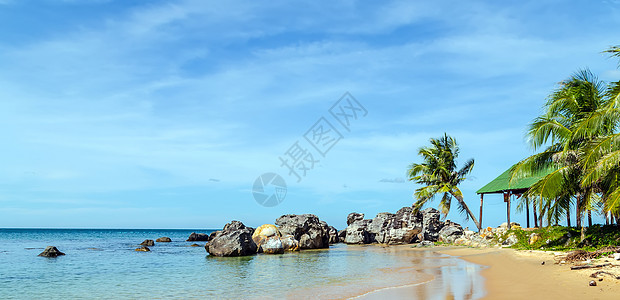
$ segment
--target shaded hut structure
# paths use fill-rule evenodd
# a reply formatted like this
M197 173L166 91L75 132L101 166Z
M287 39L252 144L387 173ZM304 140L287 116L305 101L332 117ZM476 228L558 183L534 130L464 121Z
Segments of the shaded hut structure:
M518 199L535 183L545 176L549 174L552 170L541 172L535 176L521 178L512 182L510 182L512 166L496 178L478 190L476 193L480 195L480 213L479 217L480 225L479 231L482 227L483 210L484 194L502 194L507 207L507 223L510 227L511 219L511 198ZM527 227L530 227L530 207L529 203L526 203L526 215ZM533 210L535 227L538 227L535 207Z

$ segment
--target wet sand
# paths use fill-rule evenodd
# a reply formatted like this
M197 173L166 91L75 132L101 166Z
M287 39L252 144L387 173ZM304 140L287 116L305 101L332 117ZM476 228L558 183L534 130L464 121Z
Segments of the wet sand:
M574 270L570 269L571 264L556 264L554 252L536 251L520 251L509 249L496 249L455 248L439 250L439 252L460 257L462 259L482 265L489 266L481 271L486 280L485 288L487 292L485 299L620 299L620 280L609 277L604 277L602 282L589 276L599 269ZM598 286L589 286L590 280L595 280ZM593 263L597 264L606 260L612 261L604 258Z
M433 249L439 253L458 257L466 261L485 266L480 272L486 281L483 285L484 293L483 299L620 299L620 281L610 276L603 276L603 282L589 276L600 269L570 270L571 264L555 264L554 253L541 251L521 251L495 248L487 249L452 247L437 247ZM400 287L375 292L363 299L428 299L428 295L420 294L420 287ZM596 264L605 263L617 264L606 268L611 272L615 272L609 269L620 269L620 265L606 258L592 262ZM468 297L452 297L448 295L445 299L472 299ZM590 280L595 280L598 286L589 286ZM400 248L404 251L421 251L417 249Z

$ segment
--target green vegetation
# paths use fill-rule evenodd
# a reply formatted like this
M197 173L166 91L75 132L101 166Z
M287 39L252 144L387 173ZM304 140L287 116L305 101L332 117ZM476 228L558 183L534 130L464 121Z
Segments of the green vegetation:
M560 83L560 87L550 95L544 107L544 113L531 122L527 136L533 150L543 150L519 162L511 171L511 181L534 175L542 171L552 169L553 171L533 184L520 200L533 204L540 218L540 225L545 218L548 224L556 224L565 217L570 227L570 212L574 209L577 227L582 227L581 221L585 212L588 217L588 225L592 227L591 212L598 211L607 218L619 220L620 214L620 81L609 83L601 82L590 70L586 69L578 72ZM612 47L606 52L616 57L620 57L620 47ZM586 240L589 230L581 233L581 239Z
M611 246L616 246L620 244L620 231L617 226L613 225L599 226L601 225L594 225L585 229L585 238L581 241L579 229L573 227L553 226L541 228L537 228L533 230L524 230L520 229L514 230L510 230L503 234L496 237L496 241L500 239L505 240L508 236L513 235L517 237L518 241L512 248L524 250L545 250L562 251L579 249L589 251L595 250ZM532 234L539 235L537 241L530 245L530 238Z
M459 154L459 148L455 139L446 134L438 139L430 138L431 146L420 148L418 152L423 159L423 163L419 164L415 163L411 164L408 171L409 180L424 185L414 191L414 196L418 199L414 205L414 210L419 210L428 202L432 200L437 194L441 194L440 209L444 216L448 214L453 197L457 199L459 211L472 220L479 229L480 224L472 212L468 207L464 201L462 192L457 186L463 181L467 179L464 177L472 171L474 164L474 159L467 160L461 169L457 169L457 164L456 160Z

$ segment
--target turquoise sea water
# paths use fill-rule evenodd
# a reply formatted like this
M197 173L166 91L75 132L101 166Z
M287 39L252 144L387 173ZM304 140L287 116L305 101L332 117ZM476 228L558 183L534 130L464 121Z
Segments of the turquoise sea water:
M374 290L396 285L420 284L423 299L445 299L448 294L457 299L474 299L483 296L482 281L478 273L479 267L461 260L427 251L414 251L405 255L394 253L393 248L334 245L328 250L314 250L276 255L261 255L233 258L210 257L205 251L203 242L197 242L202 247L189 247L194 242L184 242L192 231L209 233L213 230L67 229L0 229L0 299L130 299L143 298L166 299L184 299L207 298L211 299L270 298L332 298L358 296ZM171 237L172 243L156 243L151 252L138 252L134 251L144 239L156 239L163 236ZM53 245L67 255L56 258L46 258L37 256L47 245Z

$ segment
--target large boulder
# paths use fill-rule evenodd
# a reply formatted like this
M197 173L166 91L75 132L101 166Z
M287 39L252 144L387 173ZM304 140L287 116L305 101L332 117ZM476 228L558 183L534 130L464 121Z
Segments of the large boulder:
M367 244L372 242L370 233L368 231L368 227L372 221L365 219L357 220L350 224L349 225L346 230L346 235L343 243L350 244Z
M208 242L205 246L206 251L211 255L218 256L244 256L256 254L258 248L256 244L252 239L253 229L245 226L241 221L233 221L227 224L222 231L215 235L213 239Z
M283 249L286 251L299 251L299 241L294 238L294 236L290 235L285 235L287 236L282 236L280 239L282 243Z
M351 222L344 233L344 242L350 244L384 243L387 244L406 244L411 243L417 240L417 235L422 232L423 222L423 218L421 213L413 213L412 207L404 207L395 214L386 212L380 213L373 219L359 219L364 215L355 213L348 214L347 222Z
M271 236L262 241L261 242L260 248L262 253L269 254L283 254L285 250L282 242L280 237L278 236Z
M350 213L347 217L347 226L350 225L356 221L363 220L364 218L364 214L357 213L353 212L355 213Z
M279 228L280 232L284 235L292 235L295 240L299 241L299 249L312 249L325 248L329 247L329 229L326 223L319 220L315 215L309 214L298 215L290 214L288 215L284 215L278 218L275 223Z
M332 226L328 226L328 232L329 240L329 244L333 244L341 242L338 234L339 234L338 230L334 227Z
M209 241L209 235L202 233L198 233L192 232L186 241Z
M148 239L146 240L145 240L139 245L146 246L153 246L155 245L155 241Z
M47 257L53 257L62 256L66 254L61 252L54 246L47 246L43 252L38 255L38 256Z
M270 254L273 253L284 252L282 244L280 240L281 234L276 226L271 224L264 224L255 229L252 235L252 239L256 244L258 248L256 252L260 253L262 252ZM265 248L269 248L270 249L264 252ZM265 244L269 243L269 245ZM276 245L279 244L279 246Z
M156 238L156 242L160 243L165 242L171 242L172 240L168 237L161 237L157 239Z
M340 243L344 243L346 235L346 227L344 230L340 230L338 233L338 242Z
M448 220L444 224L444 225L439 232L439 235L438 240L445 243L449 243L452 244L464 234L464 231L461 225L455 223Z
M440 213L437 209L431 208L427 208L421 211L422 217L422 232L419 234L420 240L432 241L433 242L438 241L439 237L439 232L443 227L443 223L440 219Z

